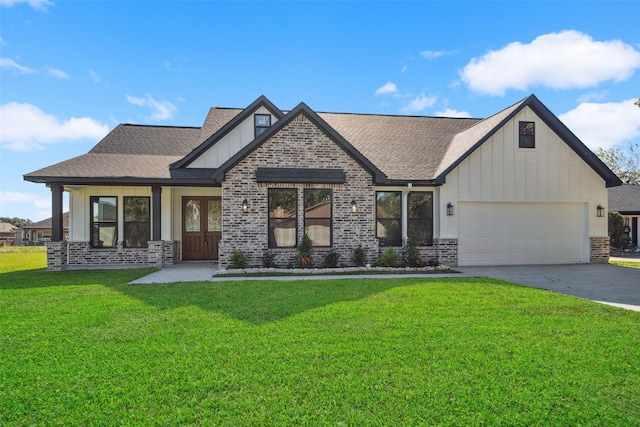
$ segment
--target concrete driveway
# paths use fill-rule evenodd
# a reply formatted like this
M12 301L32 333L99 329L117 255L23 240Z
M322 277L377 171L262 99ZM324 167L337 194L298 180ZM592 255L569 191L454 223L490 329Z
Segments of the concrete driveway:
M459 267L455 269L469 276L484 277L491 277L587 299L606 303L640 311L640 268L618 266L607 264L580 264L576 265L519 266L481 267Z

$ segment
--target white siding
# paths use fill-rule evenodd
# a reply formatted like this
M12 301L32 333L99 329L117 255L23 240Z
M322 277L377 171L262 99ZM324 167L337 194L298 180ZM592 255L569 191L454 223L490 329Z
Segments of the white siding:
M457 206L459 202L472 201L519 202L577 202L586 204L587 210L588 235L592 237L607 237L607 219L596 217L596 206L601 205L607 207L607 190L603 179L598 175L547 126L529 108L525 108L464 161L446 177L446 182L440 189L440 197L441 238L458 238L457 215L446 217L445 206L449 202ZM535 149L519 149L518 144L518 123L520 121L535 121L536 145Z
M255 139L254 116L252 113L242 122L191 163L188 168L216 168L222 165L245 146ZM254 114L270 114L268 110L264 107L259 107ZM271 124L273 125L277 120L276 116L271 115Z

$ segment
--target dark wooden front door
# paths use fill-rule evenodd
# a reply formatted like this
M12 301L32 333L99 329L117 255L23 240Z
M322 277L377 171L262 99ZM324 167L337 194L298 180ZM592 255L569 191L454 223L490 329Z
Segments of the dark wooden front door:
M183 196L182 201L182 260L213 260L218 259L218 244L221 238L221 199L218 197L203 197Z

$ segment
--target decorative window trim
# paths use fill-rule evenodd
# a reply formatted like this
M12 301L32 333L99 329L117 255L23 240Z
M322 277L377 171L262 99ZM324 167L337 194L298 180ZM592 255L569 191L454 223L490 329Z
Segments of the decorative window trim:
M535 149L535 122L531 121L518 121L519 137L519 148L524 149Z
M303 195L304 205L304 231L309 235L307 231L307 194L314 191L328 191L330 196L329 203L329 217L313 217L314 220L319 220L324 221L328 220L329 234L329 245L319 245L314 243L311 235L312 245L314 247L333 247L333 190L329 188L306 188Z
M148 248L148 242L151 238L151 204L150 197L138 196L124 196L123 199L123 219L124 235L123 246L131 248ZM147 203L147 210L148 216L146 221L127 221L127 202L131 199L146 199ZM141 245L133 245L127 244L128 240L128 229L130 224L147 224L147 230L148 236Z
M271 114L254 114L254 137L257 137L271 126Z
M407 196L407 236L411 239L412 230L413 226L422 222L428 223L430 230L430 235L427 241L420 241L416 242L416 246L433 246L433 220L434 202L433 191L410 191ZM431 199L431 208L426 217L422 217L418 216L412 217L411 212L411 200L412 196L422 195L420 194L429 194Z
M398 247L402 247L402 231L403 227L402 220L402 191L376 191L376 237L379 241L380 246ZM378 195L381 193L395 193L400 200L399 217L379 217L378 200ZM386 222L393 221L398 221L398 226L399 234L398 238L393 240L384 238L378 235L378 225L382 222Z
M268 225L267 232L268 247L271 249L292 248L297 247L298 237L298 190L295 188L269 188L267 194L267 221ZM271 206L272 194L281 191L292 191L295 196L295 211L293 216L271 216ZM295 233L293 245L283 246L278 246L275 237L271 238L272 232L276 227L271 225L279 221L286 220L293 221Z
M117 245L118 235L118 196L90 196L90 248L111 248L115 249ZM97 203L99 204L101 199L114 199L115 221L94 221L94 204ZM98 230L102 227L113 227L114 231L113 244L105 245L103 241L95 239L101 233L95 234L94 229L97 225Z

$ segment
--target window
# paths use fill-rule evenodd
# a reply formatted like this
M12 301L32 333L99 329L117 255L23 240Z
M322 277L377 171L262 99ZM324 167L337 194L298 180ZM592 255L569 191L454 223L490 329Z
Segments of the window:
M419 246L433 246L433 192L410 192L408 195L408 225L407 233L409 238Z
M268 189L268 213L269 217L268 224L268 245L270 248L291 247L295 247L297 242L297 189Z
M117 197L109 197L91 196L90 201L91 219L90 223L91 233L90 243L91 247L103 247L112 248L116 246L117 236Z
M402 192L376 192L376 236L379 240L380 246L402 246L402 222L401 218L402 204Z
M535 148L535 122L529 122L519 121L519 148Z
M125 247L146 248L150 239L150 197L124 197L124 243Z
M332 244L332 189L304 189L304 229L311 240L313 246L328 247Z
M255 137L257 137L271 126L271 115L267 114L254 114L255 132Z

